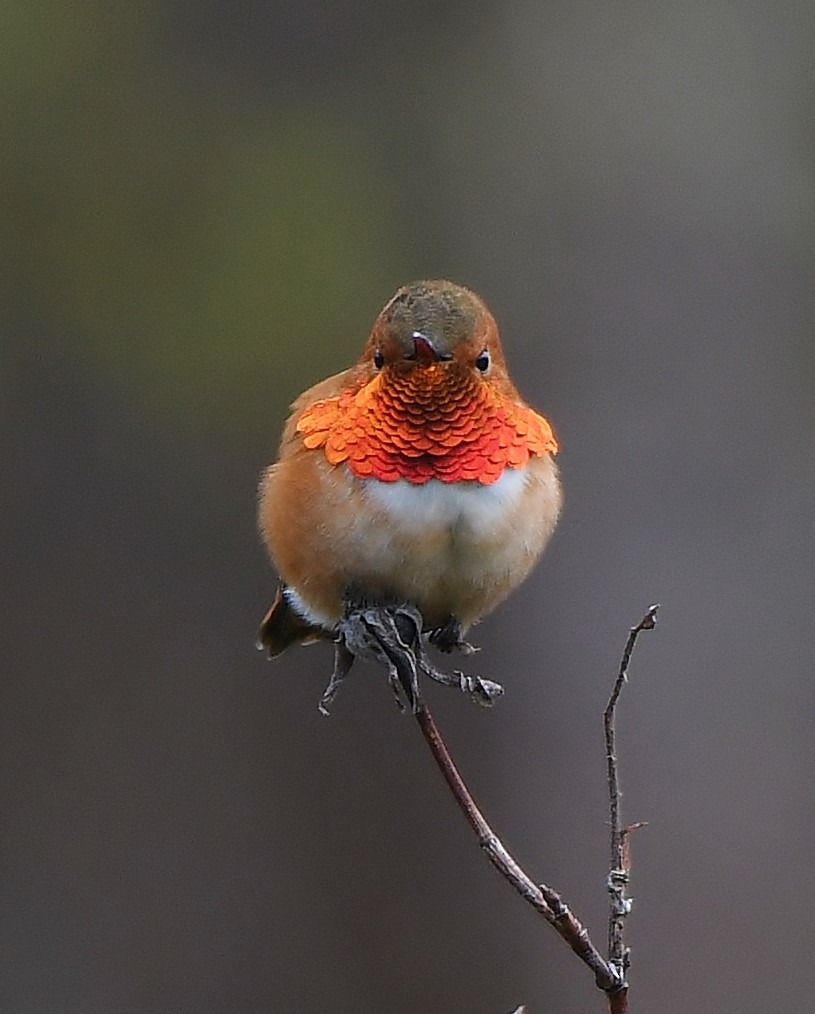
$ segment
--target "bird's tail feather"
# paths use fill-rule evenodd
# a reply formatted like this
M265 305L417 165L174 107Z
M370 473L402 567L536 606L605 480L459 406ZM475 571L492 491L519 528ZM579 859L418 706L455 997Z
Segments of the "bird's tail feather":
M294 609L285 593L285 587L280 585L273 603L261 623L258 634L257 644L259 649L267 651L270 658L277 656L291 645L297 643L306 644L331 635L324 629L306 620Z

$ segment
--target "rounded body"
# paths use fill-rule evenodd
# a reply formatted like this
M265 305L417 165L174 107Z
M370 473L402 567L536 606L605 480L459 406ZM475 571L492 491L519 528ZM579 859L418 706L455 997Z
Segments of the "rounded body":
M465 628L499 604L526 577L543 550L556 525L561 501L556 467L550 455L532 458L524 469L505 469L499 480L487 486L473 480L448 483L433 479L419 486L404 479L390 482L355 477L345 465L331 466L319 451L303 451L269 468L262 482L259 518L264 537L295 608L312 623L330 629L341 617L345 595L352 590L372 600L412 602L420 610L427 626L441 626L453 615Z
M379 314L357 365L316 385L295 401L281 441L279 459L264 475L260 489L259 524L283 584L261 627L260 642L274 656L291 644L331 635L349 602L408 603L420 609L426 629L462 631L501 602L527 576L555 528L562 500L554 457L558 446L548 422L525 403L509 377L495 319L477 295L448 281L422 281L400 289Z

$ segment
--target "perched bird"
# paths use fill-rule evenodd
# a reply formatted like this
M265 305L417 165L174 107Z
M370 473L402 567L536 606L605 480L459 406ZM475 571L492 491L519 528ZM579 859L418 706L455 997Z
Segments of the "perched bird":
M261 624L258 643L274 657L291 644L332 636L350 596L373 602L408 602L419 609L431 639L446 651L459 643L467 628L498 605L528 575L555 528L562 500L554 455L558 449L549 423L526 404L508 376L496 321L481 299L468 289L444 280L419 282L400 288L379 314L357 365L312 387L295 401L282 438L278 461L265 472L260 485L259 526L281 580L276 600Z

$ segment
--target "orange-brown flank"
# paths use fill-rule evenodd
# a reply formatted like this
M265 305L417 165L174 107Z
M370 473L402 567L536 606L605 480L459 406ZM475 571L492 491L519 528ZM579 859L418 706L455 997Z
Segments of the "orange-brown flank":
M296 425L308 449L324 447L327 461L334 466L346 462L355 476L390 482L404 479L420 485L433 478L450 483L469 479L486 485L496 482L506 468L524 468L531 456L557 452L557 445L548 422L530 408L501 397L490 384L453 365L435 364L403 372L381 373L358 390L349 389L337 397L316 402L303 413Z

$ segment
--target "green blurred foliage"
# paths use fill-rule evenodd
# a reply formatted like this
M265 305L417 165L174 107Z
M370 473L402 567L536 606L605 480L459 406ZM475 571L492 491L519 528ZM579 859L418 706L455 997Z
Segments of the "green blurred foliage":
M1 165L9 200L0 216L16 293L57 320L63 333L79 336L75 354L85 356L105 379L147 399L152 410L247 424L247 413L268 415L269 394L287 400L302 384L350 363L391 281L384 281L386 223L390 207L360 133L335 113L288 101L278 112L238 92L226 96L193 79L157 32L158 9L147 4L124 16L120 5L89 3L69 9L45 1L6 9L2 29L14 58L3 65L6 144Z

